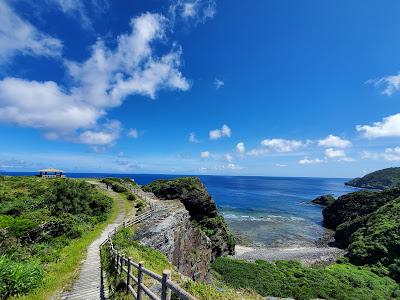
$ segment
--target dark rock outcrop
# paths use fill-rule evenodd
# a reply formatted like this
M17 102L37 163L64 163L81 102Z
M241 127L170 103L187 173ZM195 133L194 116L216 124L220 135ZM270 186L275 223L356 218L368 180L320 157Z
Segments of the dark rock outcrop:
M326 194L328 195L323 195L318 197L311 201L314 205L315 204L323 206L326 206L334 202L335 200L335 199L332 194Z

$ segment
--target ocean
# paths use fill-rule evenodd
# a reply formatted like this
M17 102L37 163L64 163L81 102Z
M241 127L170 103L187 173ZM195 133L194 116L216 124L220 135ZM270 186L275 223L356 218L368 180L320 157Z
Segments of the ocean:
M356 190L343 184L349 179L338 178L275 177L249 176L215 176L199 175L201 179L216 202L221 212L224 216L230 229L243 240L255 246L274 247L312 246L324 236L324 229L322 225L322 207L310 204L311 200L318 196L330 193L336 197ZM69 177L81 178L88 177L130 177L140 184L146 184L156 179L169 179L183 176L181 175L144 174L109 174L87 173L67 173ZM32 173L8 173L12 175L32 175Z

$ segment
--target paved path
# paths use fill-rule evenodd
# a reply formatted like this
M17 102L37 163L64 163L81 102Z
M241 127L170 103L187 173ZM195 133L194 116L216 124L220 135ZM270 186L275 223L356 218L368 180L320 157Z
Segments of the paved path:
M76 299L95 300L104 299L104 292L102 289L100 254L100 244L107 239L109 233L116 227L122 223L125 217L123 208L116 202L119 212L115 220L106 227L99 238L98 238L87 248L87 256L80 268L79 278L75 281L70 290L64 293L61 297L61 299ZM116 192L108 191L112 197L120 197Z

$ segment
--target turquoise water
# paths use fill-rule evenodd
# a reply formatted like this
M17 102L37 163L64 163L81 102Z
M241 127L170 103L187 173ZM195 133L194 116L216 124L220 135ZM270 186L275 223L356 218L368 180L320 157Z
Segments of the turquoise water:
M230 229L249 239L253 244L261 246L307 246L312 245L323 236L324 232L322 225L322 207L310 204L309 201L320 195L331 193L337 196L356 190L354 188L346 187L343 183L349 179L303 178L228 176L199 176L204 183L215 200L226 220ZM90 174L78 173L74 174L68 173L69 177L130 177L140 184L146 184L156 179L162 178L166 179L180 177L181 175L135 174Z

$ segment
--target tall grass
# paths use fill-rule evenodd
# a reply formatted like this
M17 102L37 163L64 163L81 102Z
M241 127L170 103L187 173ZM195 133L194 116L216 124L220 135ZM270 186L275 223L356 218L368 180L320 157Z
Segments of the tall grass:
M42 284L44 276L44 270L40 263L36 261L18 262L4 256L0 256L0 299L5 299L10 296L24 294L29 292L37 288Z

